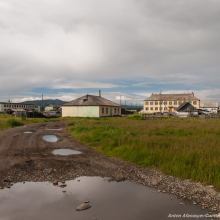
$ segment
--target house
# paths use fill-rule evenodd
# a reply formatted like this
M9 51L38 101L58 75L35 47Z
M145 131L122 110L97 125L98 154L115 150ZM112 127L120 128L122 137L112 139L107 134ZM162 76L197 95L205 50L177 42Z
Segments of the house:
M0 112L3 112L9 109L28 109L38 111L40 111L40 106L39 106L32 104L18 103L4 102L0 102Z
M218 112L218 101L200 101L200 109L208 111L211 113L217 114Z
M192 93L176 94L160 94L162 93L157 94L153 94L148 98L144 100L144 110L143 108L144 113L149 113L160 112L164 113L165 112L171 112L169 113L175 112L180 105L185 102L189 102L192 105L197 109L199 108L200 104L200 100L196 97L195 97L193 91Z
M62 105L62 117L99 117L114 116L121 115L121 106L117 104L102 97L100 96L102 95L97 96L91 95L86 95L70 102L66 103Z
M188 102L183 102L176 110L177 116L180 117L198 116L198 109Z

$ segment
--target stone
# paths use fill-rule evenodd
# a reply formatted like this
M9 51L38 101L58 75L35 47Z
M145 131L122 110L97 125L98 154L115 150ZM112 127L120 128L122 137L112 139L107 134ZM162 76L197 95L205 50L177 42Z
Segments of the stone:
M79 211L85 210L90 208L91 206L87 203L83 203L77 207L76 210Z

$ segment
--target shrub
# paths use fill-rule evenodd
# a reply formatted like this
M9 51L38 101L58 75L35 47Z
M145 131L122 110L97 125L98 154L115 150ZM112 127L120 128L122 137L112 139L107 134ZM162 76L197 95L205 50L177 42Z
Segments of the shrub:
M21 126L25 124L20 121L18 121L14 119L9 119L9 121L8 119L6 123L8 127L12 127Z

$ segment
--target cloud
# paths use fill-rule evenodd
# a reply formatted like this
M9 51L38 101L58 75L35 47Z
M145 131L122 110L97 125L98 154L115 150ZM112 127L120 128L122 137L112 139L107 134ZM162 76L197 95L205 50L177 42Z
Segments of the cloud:
M138 93L146 93L138 90L145 86L147 95L160 87L169 85L170 90L174 89L176 83L181 84L186 88L195 88L204 91L217 90L220 79L220 46L219 41L220 35L219 14L220 2L215 0L196 0L192 1L186 0L176 1L172 0L160 1L140 0L120 0L116 1L86 0L56 0L52 1L34 0L30 1L20 0L9 0L0 2L0 89L2 95L27 94L34 88L47 87L51 89L103 88L113 92L117 88L121 88L121 93L132 95L129 91L129 86ZM121 86L124 79L134 83L127 84L127 91Z

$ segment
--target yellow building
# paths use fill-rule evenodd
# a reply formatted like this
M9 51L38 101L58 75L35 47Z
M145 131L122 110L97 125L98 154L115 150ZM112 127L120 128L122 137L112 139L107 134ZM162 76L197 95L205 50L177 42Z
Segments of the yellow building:
M163 112L168 112L173 113L171 112L176 112L176 109L184 102L188 102L194 106L195 108L199 109L200 104L200 100L196 97L195 97L193 91L192 93L176 94L153 94L148 98L144 100L144 110L143 108L144 113L149 113L160 112L165 113Z

